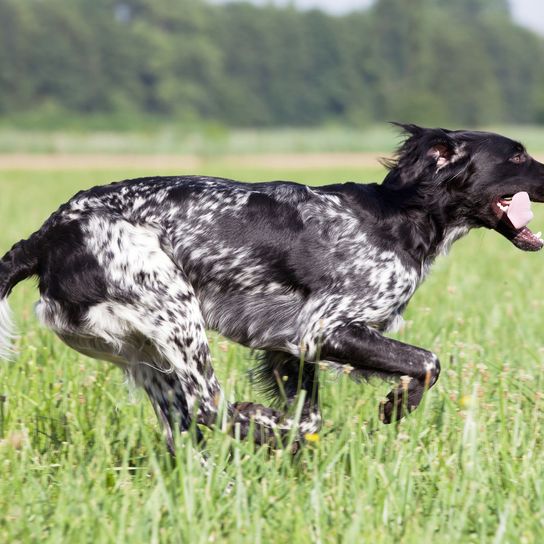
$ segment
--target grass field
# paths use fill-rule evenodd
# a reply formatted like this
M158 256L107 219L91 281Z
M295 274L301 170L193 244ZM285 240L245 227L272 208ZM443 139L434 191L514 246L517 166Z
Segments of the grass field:
M308 542L345 543L538 543L544 540L544 332L543 255L522 253L494 232L476 231L457 244L447 258L441 258L405 313L407 328L396 337L436 351L442 361L443 375L420 408L398 426L382 426L378 420L378 403L390 388L384 383L359 384L324 374L322 404L325 424L319 438L294 459L280 452L272 454L219 433L207 433L207 452L216 467L207 473L201 469L196 452L187 436L179 439L176 464L168 456L153 412L144 396L125 387L122 374L110 365L79 356L38 325L31 310L38 294L30 281L19 285L11 298L21 333L18 359L0 366L0 542L60 542L303 543ZM127 169L112 171L0 171L0 252L41 224L51 211L80 188L146 173ZM203 172L246 179L295 179L309 183L378 179L380 169L281 170L272 168L259 170L225 165L210 159L203 166ZM245 373L250 363L249 352L212 335L214 365L231 399L260 399L251 389ZM542 205L534 222L535 230L544 230L544 209ZM224 493L231 480L232 492Z

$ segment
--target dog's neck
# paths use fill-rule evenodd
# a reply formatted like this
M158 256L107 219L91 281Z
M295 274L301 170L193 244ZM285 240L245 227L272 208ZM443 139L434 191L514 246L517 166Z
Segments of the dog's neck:
M415 261L424 267L428 268L437 256L447 254L453 243L469 232L471 226L464 223L458 216L454 207L445 208L437 202L431 202L426 198L412 189L393 190L380 186L379 191L383 197L382 202L387 202L387 211L381 214L378 223L382 223L390 232L396 246L401 248ZM379 228L384 228L381 224Z

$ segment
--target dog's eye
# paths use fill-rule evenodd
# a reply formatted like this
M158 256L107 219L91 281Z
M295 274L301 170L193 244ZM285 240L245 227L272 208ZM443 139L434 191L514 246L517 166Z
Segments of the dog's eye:
M525 153L519 153L510 158L510 162L512 162L516 164L520 164L525 162L526 161L526 157Z

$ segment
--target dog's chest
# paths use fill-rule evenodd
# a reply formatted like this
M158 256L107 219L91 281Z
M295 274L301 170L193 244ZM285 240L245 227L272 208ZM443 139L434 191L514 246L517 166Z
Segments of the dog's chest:
M416 290L420 280L420 275L416 269L408 265L397 255L390 251L381 251L375 247L368 245L353 253L353 258L344 263L341 279L337 287L337 291L346 293L346 303L353 307L350 312L353 319L360 320L380 330L392 330L398 328L402 322L400 316Z

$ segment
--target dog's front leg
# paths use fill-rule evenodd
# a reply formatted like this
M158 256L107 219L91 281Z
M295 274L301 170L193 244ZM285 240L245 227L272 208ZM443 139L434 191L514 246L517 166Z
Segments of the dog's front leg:
M440 368L438 358L431 352L385 337L375 330L363 324L351 323L338 326L323 336L320 359L344 364L348 364L370 375L374 374L401 378L401 384L390 393L380 409L380 416L384 423L389 423L394 419L398 420L418 406L426 389L434 385L438 379Z

